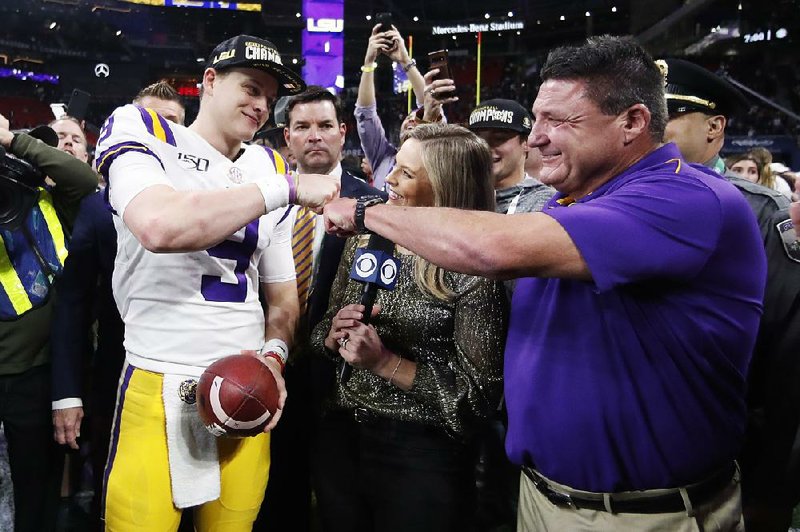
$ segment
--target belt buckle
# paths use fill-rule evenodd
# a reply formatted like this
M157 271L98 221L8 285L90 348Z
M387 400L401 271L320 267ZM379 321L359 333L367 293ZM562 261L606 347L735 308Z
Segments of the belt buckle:
M531 468L527 468L530 473L529 477L532 481L536 489L540 491L549 501L555 505L560 507L577 508L571 496L565 493L557 491L551 488L543 478Z
M557 506L564 507L572 508L576 508L576 506L570 495L560 492L554 490L548 486L545 486L545 494L549 501Z

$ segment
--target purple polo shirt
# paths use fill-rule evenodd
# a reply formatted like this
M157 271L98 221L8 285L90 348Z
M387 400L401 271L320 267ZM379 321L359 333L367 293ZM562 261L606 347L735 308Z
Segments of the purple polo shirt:
M761 314L767 264L757 223L743 196L731 184L710 171L685 163L673 143L654 151L586 197L566 208L551 200L544 212L554 218L569 234L588 265L594 282L560 279L526 278L518 281L513 298L505 361L505 391L509 420L506 449L513 462L534 466L552 480L583 490L606 492L673 487L695 482L734 459L741 446L745 423L745 378Z

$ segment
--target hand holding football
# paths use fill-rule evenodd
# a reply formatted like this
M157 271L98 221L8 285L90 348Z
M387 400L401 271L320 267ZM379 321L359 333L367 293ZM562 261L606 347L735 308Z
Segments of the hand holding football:
M199 381L197 391L197 403L200 416L207 429L217 436L242 437L259 435L278 408L279 392L275 379L267 366L254 356L246 355L233 355L221 359L209 366L202 375Z

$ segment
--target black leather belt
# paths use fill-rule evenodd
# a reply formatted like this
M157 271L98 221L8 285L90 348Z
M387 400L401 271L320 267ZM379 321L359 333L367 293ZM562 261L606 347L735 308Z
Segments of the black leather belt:
M648 514L681 512L687 509L679 488L651 495L646 492L640 492L628 498L627 494L608 494L608 508L606 505L604 493L586 494L573 492L569 493L562 489L555 487L545 478L532 468L523 465L523 472L540 492L553 504L562 507L588 509L599 511L610 511L614 513L631 513ZM732 479L737 467L733 462L704 480L684 487L692 507L696 507L708 501L720 492Z

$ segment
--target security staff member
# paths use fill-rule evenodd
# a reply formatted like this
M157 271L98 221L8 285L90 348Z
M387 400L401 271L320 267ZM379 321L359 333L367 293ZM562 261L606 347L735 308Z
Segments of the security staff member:
M50 359L49 335L54 298L54 283L61 271L67 254L66 241L83 197L93 192L97 185L97 176L88 165L72 156L26 134L15 134L9 131L9 121L0 115L0 146L16 156L38 167L55 182L55 186L38 187L38 199L20 226L0 229L0 421L5 427L14 492L15 512L15 531L44 531L53 529L58 501L63 459L52 435L49 363ZM54 145L58 143L58 137L51 129L49 133Z
M677 143L685 160L713 168L734 184L744 195L756 215L764 240L768 263L768 275L762 319L748 379L748 426L744 448L741 455L743 507L747 531L784 531L790 527L793 507L800 502L800 449L792 449L800 428L800 389L796 384L800 377L800 244L795 243L795 233L788 211L788 200L778 192L737 177L728 171L718 153L724 145L724 133L728 118L747 108L747 102L740 92L728 82L703 68L684 60L668 59L657 61L666 77L666 94L669 116L664 140Z

